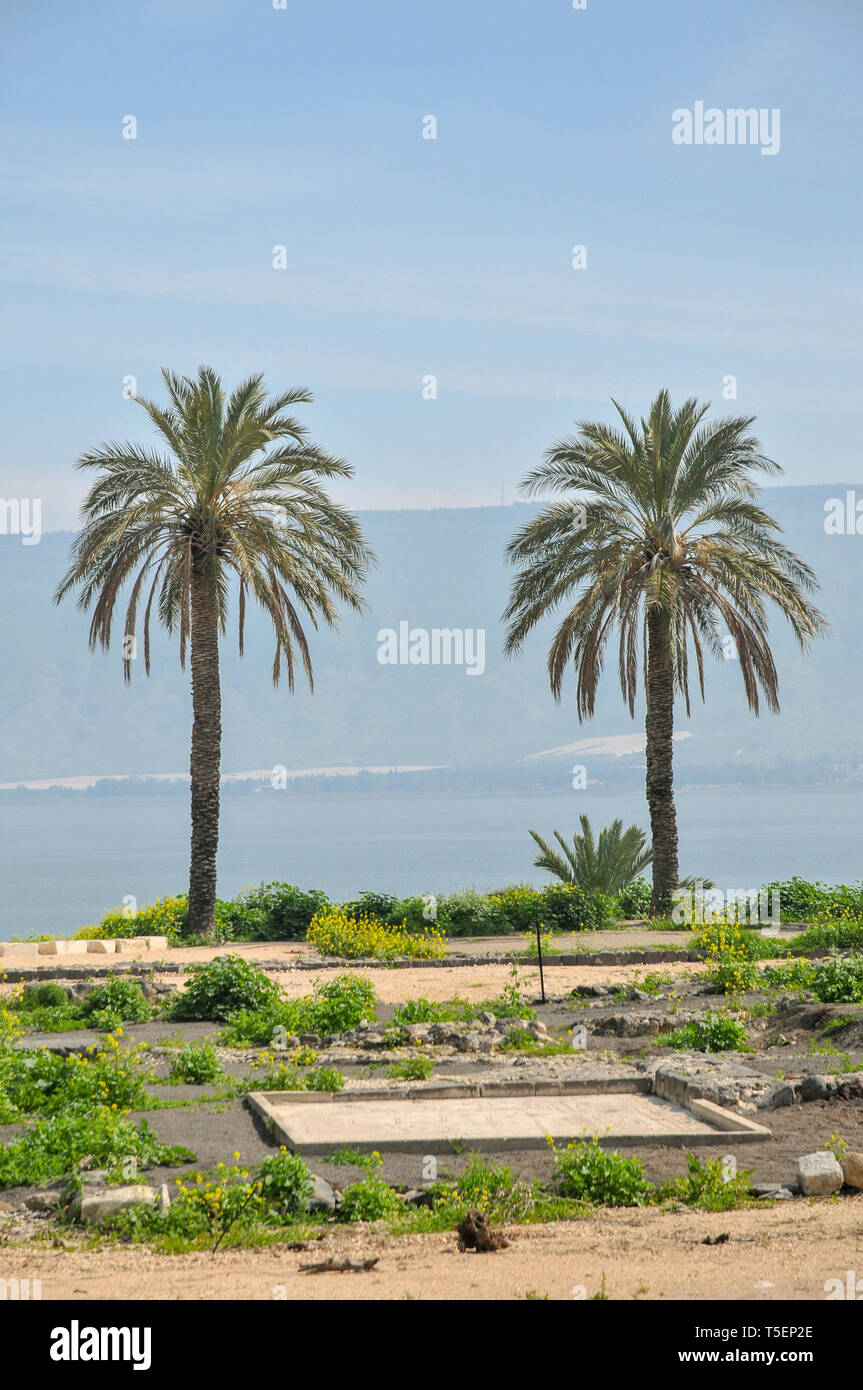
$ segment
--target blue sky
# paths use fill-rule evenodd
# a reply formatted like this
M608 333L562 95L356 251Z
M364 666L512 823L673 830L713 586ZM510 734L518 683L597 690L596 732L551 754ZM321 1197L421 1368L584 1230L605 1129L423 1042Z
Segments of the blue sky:
M230 382L261 369L274 389L301 383L317 398L304 412L312 437L356 466L339 495L358 508L479 505L511 500L519 479L576 419L606 414L610 394L641 412L660 386L714 401L717 412L755 413L762 442L793 484L858 478L861 48L863 12L857 0L733 0L707 5L685 0L589 0L583 12L566 0L291 0L279 11L267 0L145 0L77 5L8 0L2 11L3 202L2 290L11 327L0 341L6 404L0 496L42 496L44 530L73 526L84 480L71 468L78 453L107 438L151 437L143 412L121 395L124 375L135 375L140 394L158 394L160 365L189 373L206 360ZM700 100L708 106L781 109L781 151L772 158L749 146L675 146L671 112ZM572 269L572 245L587 246L587 269ZM737 401L722 401L723 377L737 377ZM273 245L287 247L287 270L272 269ZM422 378L437 377L438 399L422 400ZM437 118L438 139L422 139L423 116ZM124 116L136 116L137 140L122 139Z

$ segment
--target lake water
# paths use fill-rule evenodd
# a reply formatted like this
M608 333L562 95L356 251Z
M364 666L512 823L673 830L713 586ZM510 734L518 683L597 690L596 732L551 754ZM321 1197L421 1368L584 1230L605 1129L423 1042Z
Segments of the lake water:
M554 829L572 835L580 812L588 813L596 830L620 815L626 823L647 824L643 794L570 792L540 795L368 796L353 794L297 797L286 792L224 797L222 817L219 892L228 898L248 884L277 879L324 889L333 900L343 900L370 888L399 894L443 892L469 884L485 890L516 881L548 882L548 876L533 869L534 848L528 827L548 838ZM37 933L67 933L133 895L140 904L186 888L188 867L188 804L182 796L130 796L0 799L0 940ZM695 789L678 793L681 873L707 875L723 888L748 889L795 873L833 883L862 878L863 789L855 787L800 788Z

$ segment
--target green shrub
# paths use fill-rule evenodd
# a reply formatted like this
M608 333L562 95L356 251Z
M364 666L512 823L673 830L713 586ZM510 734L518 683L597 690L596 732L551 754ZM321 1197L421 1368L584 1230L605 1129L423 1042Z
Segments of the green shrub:
M316 1067L311 1069L305 1076L302 1088L309 1091L328 1092L336 1092L344 1088L345 1080L343 1073L335 1068Z
M186 896L179 895L166 897L139 908L131 915L120 909L114 909L104 914L99 923L82 927L73 934L73 939L95 939L124 938L146 935L166 936L170 945L178 944L185 930L188 911L188 901Z
M302 1212L313 1189L312 1175L302 1158L287 1151L286 1147L282 1145L279 1154L265 1158L260 1167L258 1178L260 1195L264 1205L266 1218L284 1220L297 1215Z
M303 940L313 917L328 906L327 894L319 890L305 891L284 882L271 882L245 891L229 902L221 902L218 917L218 926L227 940Z
M509 929L501 924L501 919L492 900L470 886L437 898L437 924L450 936L479 936L493 934Z
M706 1012L702 1018L691 1022L667 1035L667 1044L679 1050L688 1050L711 1053L745 1049L746 1044L746 1032L744 1024L725 1014L714 1012Z
M854 957L847 959L838 959L829 961L818 968L812 988L818 999L824 1002L848 1002L863 1003L863 957Z
M626 919L649 918L652 894L651 884L644 877L637 877L632 881L612 899L612 914L616 917Z
M393 1214L402 1207L403 1203L396 1192L381 1178L372 1172L368 1172L363 1179L346 1187L342 1193L342 1199L338 1214L342 1220L353 1222L379 1220Z
M753 1169L742 1170L731 1175L726 1174L724 1160L719 1158L701 1163L693 1154L687 1154L688 1171L686 1175L667 1182L658 1189L656 1196L659 1201L672 1201L688 1206L710 1211L723 1211L735 1209L750 1203L750 1180Z
M651 1188L644 1174L642 1162L638 1159L626 1158L615 1152L605 1152L596 1138L587 1141L574 1141L561 1150L551 1144L554 1155L554 1167L553 1180L560 1195L600 1206L643 1206L649 1199Z
M303 1000L300 1018L303 1026L296 1031L316 1033L323 1036L339 1033L355 1028L363 1020L373 1021L376 1017L376 998L373 984L365 977L346 971L329 982L317 986L311 997Z
M137 980L128 977L116 976L89 992L81 1005L81 1017L87 1020L94 1026L112 1030L122 1022L143 1022L151 1019L155 1011L145 998Z
M560 933L602 929L610 919L610 900L598 893L588 892L576 886L562 883L552 883L542 890L544 925L555 932Z
M150 1131L146 1121L136 1125L121 1117L116 1109L79 1104L29 1125L22 1134L0 1147L0 1189L28 1185L40 1185L75 1173L85 1160L90 1167L107 1169L111 1176L121 1176L124 1165L134 1156L140 1169L195 1160L186 1148L164 1146Z
M445 1021L455 1019L455 1012L446 1005L421 998L408 1000L403 1004L395 1006L393 1013L393 1024L398 1025Z
M312 994L296 1000L289 1000L279 996L278 991L262 1007L239 1010L231 1014L227 1027L219 1033L219 1043L224 1046L279 1046L278 1036L281 1031L285 1034L315 1033L325 1036L353 1029L364 1019L373 1020L377 1017L374 987L368 979L346 971L333 980L317 986Z
M186 990L177 995L170 1010L170 1016L177 1020L225 1021L241 1010L260 1011L274 1004L279 996L278 985L260 969L239 956L219 956L206 964L194 967L194 973Z
M398 900L394 895L365 891L356 900L342 904L343 911L351 917L373 917L386 924L400 920L397 915Z
M29 1012L35 1009L69 1008L72 1002L64 988L55 982L46 982L25 986L21 995L16 1001L16 1008L20 1011Z
M225 1073L212 1045L195 1045L190 1043L183 1046L177 1054L172 1066L169 1077L170 1082L177 1084L205 1085L215 1082Z
M811 988L816 978L817 968L813 963L805 959L793 959L776 966L770 966L765 969L763 977L763 982L773 988L795 990Z
M386 1075L388 1079L419 1080L427 1080L431 1075L435 1065L430 1058L418 1056L394 1063L387 1069Z
M840 915L845 912L857 915L863 913L863 884L829 886L820 881L810 882L794 875L790 880L770 882L761 892L778 892L782 922L797 921L811 922L828 914Z
M0 1115L6 1123L26 1115L57 1115L79 1104L113 1106L120 1110L141 1108L148 1102L144 1084L151 1074L142 1070L139 1053L121 1049L116 1038L109 1037L102 1051L92 1046L82 1055L74 1053L64 1057L46 1050L0 1048Z

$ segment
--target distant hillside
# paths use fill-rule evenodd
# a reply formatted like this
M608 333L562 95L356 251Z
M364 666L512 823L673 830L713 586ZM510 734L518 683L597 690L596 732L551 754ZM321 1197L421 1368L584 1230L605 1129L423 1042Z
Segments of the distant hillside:
M525 757L587 738L614 738L638 732L621 701L612 651L593 721L579 726L571 692L555 707L544 676L548 631L533 638L521 660L503 660L501 619L510 575L503 556L507 538L536 508L517 505L503 508L364 513L361 520L380 561L369 582L367 616L346 616L341 633L311 633L317 693L273 691L270 675L272 644L264 619L252 610L243 661L237 657L235 628L222 645L224 768L439 765L464 771L495 768L501 775ZM70 603L54 608L50 596L66 564L72 534L52 533L33 547L0 535L0 781L97 773L161 774L187 768L191 713L188 677L181 674L176 649L162 633L154 641L153 674L148 681L139 662L130 688L123 686L119 648L107 656L87 650L87 619ZM826 535L824 502L845 495L845 483L816 487L770 488L762 500L783 527L788 543L814 567L822 584L819 601L834 628L808 658L800 655L783 621L776 615L772 638L781 680L782 717L748 715L736 662L713 663L708 669L708 704L694 706L691 721L678 710L678 729L692 736L677 743L677 765L725 781L734 768L740 780L757 780L764 766L814 761L828 769L856 769L863 761L859 708L863 660L855 623L863 571L863 535ZM398 628L403 620L412 628L485 630L485 670L472 677L463 665L379 664L378 631Z

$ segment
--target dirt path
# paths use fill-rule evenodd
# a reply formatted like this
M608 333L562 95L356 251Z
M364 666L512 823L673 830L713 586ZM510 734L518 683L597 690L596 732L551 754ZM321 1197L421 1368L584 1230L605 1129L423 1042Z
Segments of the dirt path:
M139 1248L64 1252L33 1246L0 1250L0 1278L41 1279L42 1299L296 1300L447 1300L524 1299L528 1290L555 1300L594 1296L604 1276L609 1299L825 1300L825 1281L835 1278L845 1283L849 1269L863 1276L863 1196L836 1202L781 1204L771 1209L715 1214L616 1209L583 1221L509 1230L511 1248L494 1255L458 1254L451 1234L413 1235L396 1238L346 1228L329 1234L301 1254L274 1248L178 1256L155 1255ZM299 1272L300 1263L344 1255L356 1259L379 1255L380 1264L372 1273L308 1275ZM703 1240L728 1231L728 1243L707 1247Z

